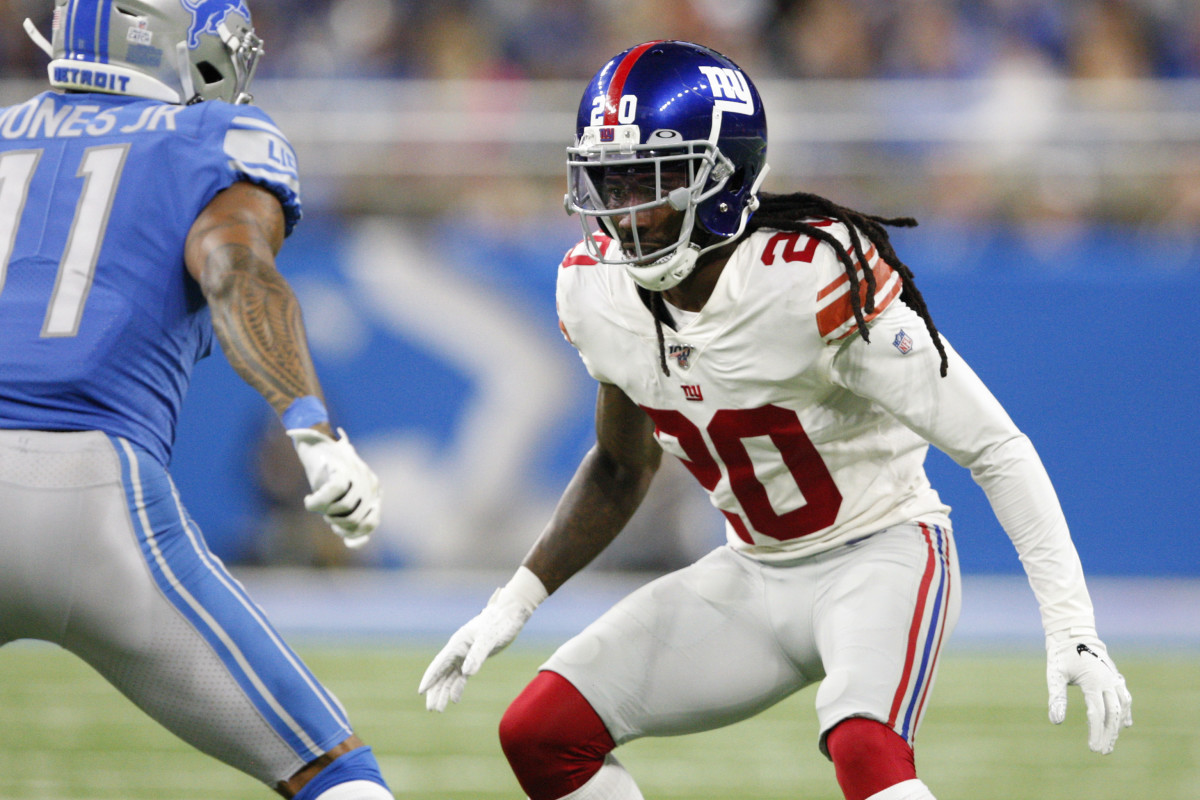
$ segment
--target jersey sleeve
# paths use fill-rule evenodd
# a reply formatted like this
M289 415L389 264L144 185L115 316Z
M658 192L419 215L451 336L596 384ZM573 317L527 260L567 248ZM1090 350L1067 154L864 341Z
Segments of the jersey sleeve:
M561 333L576 350L591 376L599 382L608 383L612 382L600 369L595 359L588 357L591 347L603 346L592 333L595 316L589 316L589 305L595 302L595 293L598 289L594 274L588 274L588 270L596 270L599 262L589 254L586 244L581 242L566 253L559 267L556 288L556 303Z
M859 330L859 324L854 313L850 278L835 248L828 242L797 232L778 232L768 240L763 253L763 263L768 265L777 260L811 260L817 276L817 288L814 311L818 334L828 343L844 340ZM827 220L810 220L809 224L830 234L854 261L858 282L857 294L863 317L868 324L886 309L900 293L903 287L901 276L881 257L877 247L863 234L857 234L864 258L860 260L856 257L848 228L843 224ZM875 283L873 294L866 278L869 272ZM869 298L873 299L872 309L868 311Z
M858 337L844 343L832 361L832 382L876 403L966 469L985 493L996 516L1016 548L1039 604L1046 634L1074 627L1095 627L1093 610L1081 565L1060 504L1049 477L1033 445L963 359L944 341L950 365L945 379L939 376L940 357L922 319L902 302L892 304L872 323L870 343Z
M263 187L275 194L283 208L286 222L285 235L289 235L302 216L297 156L285 135L262 111L252 106L236 106L238 113L231 120L225 132L223 146L229 165L238 180L245 180Z

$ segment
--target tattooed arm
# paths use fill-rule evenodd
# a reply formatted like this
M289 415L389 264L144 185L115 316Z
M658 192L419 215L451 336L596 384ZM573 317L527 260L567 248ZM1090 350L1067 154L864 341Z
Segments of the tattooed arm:
M282 415L313 492L305 498L305 508L322 516L350 547L360 547L379 523L380 496L378 479L343 435L335 440L328 421L290 426L286 412L297 398L315 397L323 407L322 392L309 352L299 304L289 285L276 269L275 257L283 243L285 222L281 205L269 190L241 181L218 194L201 213L190 230L185 247L185 263L210 305L215 331L231 367Z
M189 231L184 256L188 271L198 283L211 308L215 333L232 368L267 400L278 414L283 412L295 399L310 395L322 399L321 389L308 349L300 308L294 293L275 267L275 257L283 243L285 222L279 200L266 189L247 182L237 182L216 196L201 213ZM327 422L313 427L331 435Z

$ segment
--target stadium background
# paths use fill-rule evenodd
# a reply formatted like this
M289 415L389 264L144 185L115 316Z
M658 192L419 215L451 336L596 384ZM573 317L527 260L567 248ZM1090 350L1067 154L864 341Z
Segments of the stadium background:
M217 355L198 366L180 425L172 469L192 516L281 628L311 648L328 680L355 681L372 658L344 652L347 640L434 646L476 610L532 542L591 439L593 384L556 327L554 267L581 232L563 212L564 158L581 89L592 71L617 51L653 37L706 42L737 60L762 89L771 129L769 191L809 190L876 214L916 216L921 227L892 234L938 324L1034 441L1058 488L1100 612L1101 633L1133 660L1148 703L1156 679L1163 715L1156 736L1142 716L1121 766L1093 782L1048 763L1059 745L981 738L971 769L952 759L960 729L945 723L933 758L975 794L976 777L1022 765L1030 776L1056 775L1059 788L998 796L1135 796L1140 775L1164 798L1195 798L1200 629L1199 370L1193 317L1200 295L1200 8L1193 0L571 0L249 0L267 48L255 94L298 148L306 216L279 261L298 292L333 413L384 480L385 523L366 550L349 552L300 506L304 480L278 423ZM544 653L646 576L685 563L722 540L721 520L683 469L666 466L642 512L613 548L535 616L523 642ZM929 475L953 511L964 571L964 612L955 647L996 647L1024 658L1023 704L1040 706L1037 614L1012 548L966 472L931 450ZM0 793L15 797L164 797L161 784L138 795L91 740L72 749L81 722L65 710L48 714L69 727L7 743ZM386 757L385 768L439 797L485 797L483 790L456 794L420 773L426 763L381 737L396 728L392 681L401 683L400 727L407 731L415 675L379 678L378 697L337 688ZM40 90L45 61L19 30L25 16L49 30L49 0L14 0L0 5L0 87L5 105ZM73 710L97 679L72 673L41 696L28 680L55 671L36 660L1 703L12 710L26 697L39 726L57 699ZM984 662L950 661L946 705L956 714L956 687L976 701L1009 665L989 662L988 678L953 677ZM79 794L44 787L65 766L39 760L58 748L82 765ZM471 689L501 705L537 661L526 652L510 686ZM209 796L257 796L238 779L221 773ZM444 741L451 755L464 738L492 743L493 711L477 730ZM681 783L705 756L682 750L688 769L671 773ZM94 780L107 769L115 787L106 795ZM94 711L98 726L116 725L107 711ZM216 770L196 755L202 782ZM165 758L157 733L143 745ZM422 728L437 742L440 720Z
M383 477L388 503L384 526L363 561L390 566L506 567L524 552L590 440L591 382L555 327L554 267L580 231L562 212L563 156L583 80L609 55L647 37L676 36L709 43L736 58L763 88L771 131L769 190L811 189L875 214L916 216L922 227L894 234L940 326L1033 439L1054 478L1088 570L1093 575L1194 575L1200 572L1198 418L1200 375L1190 317L1200 295L1200 6L1183 0L958 2L857 0L677 2L452 2L432 4L353 0L294 3L258 1L252 8L267 46L257 98L297 144L308 216L280 259L301 296L332 408ZM234 562L340 563L346 556L297 531L294 499L304 488L275 424L216 357L200 366L179 433L174 472L214 550ZM608 564L655 569L688 559L722 536L716 515L695 499L689 480L672 471L660 480L659 500ZM967 474L936 452L929 458L933 481L954 509L964 565L969 572L1018 573L1011 547Z
M200 363L179 428L172 470L212 548L231 564L505 570L524 553L591 440L592 383L557 329L553 298L556 264L581 232L563 212L564 157L582 84L604 59L637 41L666 36L705 42L733 56L759 84L768 109L771 175L766 190L812 190L874 214L915 216L921 227L893 232L898 251L915 272L937 323L1033 439L1054 479L1089 575L1185 577L1200 575L1198 367L1190 318L1200 296L1200 8L1189 0L804 0L663 0L458 0L433 4L387 0L255 0L252 12L267 49L256 84L257 100L291 137L300 157L306 217L279 260L299 293L333 414L380 473L387 500L384 522L370 549L349 554L299 507L305 481L276 420L218 356ZM685 563L723 539L720 519L679 466L667 464L644 511L597 568L659 570ZM1019 575L1012 549L967 473L931 450L930 477L953 509L966 572ZM0 61L9 100L36 91L45 60L19 28L26 15L48 30L50 2L18 0L1 6Z

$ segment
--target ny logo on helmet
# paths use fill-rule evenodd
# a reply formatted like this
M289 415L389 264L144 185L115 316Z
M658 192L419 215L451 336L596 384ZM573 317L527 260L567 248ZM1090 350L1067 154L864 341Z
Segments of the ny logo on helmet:
M250 20L250 13L243 0L195 0L181 0L184 7L192 14L193 22L189 30L188 47L192 49L198 48L200 36L206 34L219 35L219 27L231 13L237 13L243 16L246 20Z
M709 79L710 88L716 101L714 105L722 110L742 114L753 114L755 110L750 87L746 77L738 70L726 67L710 66L699 66L700 71Z

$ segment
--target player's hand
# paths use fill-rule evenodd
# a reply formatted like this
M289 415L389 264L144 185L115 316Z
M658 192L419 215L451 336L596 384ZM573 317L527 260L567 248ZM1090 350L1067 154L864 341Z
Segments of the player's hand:
M468 678L477 673L486 659L507 647L517 636L536 608L547 595L542 582L527 568L521 567L507 585L495 591L483 611L460 628L435 657L425 672L418 687L418 692L425 695L427 710L443 712L449 702L459 703Z
M1078 685L1083 693L1089 731L1088 745L1092 751L1107 755L1113 751L1120 729L1132 725L1131 698L1124 679L1108 655L1105 646L1090 629L1076 629L1047 635L1047 680L1049 692L1049 719L1054 724L1062 723L1066 714L1068 685Z
M313 428L297 428L287 430L302 464L312 491L304 500L306 509L321 515L350 548L362 547L379 524L380 512L380 490L378 478L359 456L349 441L344 430L339 429L339 438L335 440Z

